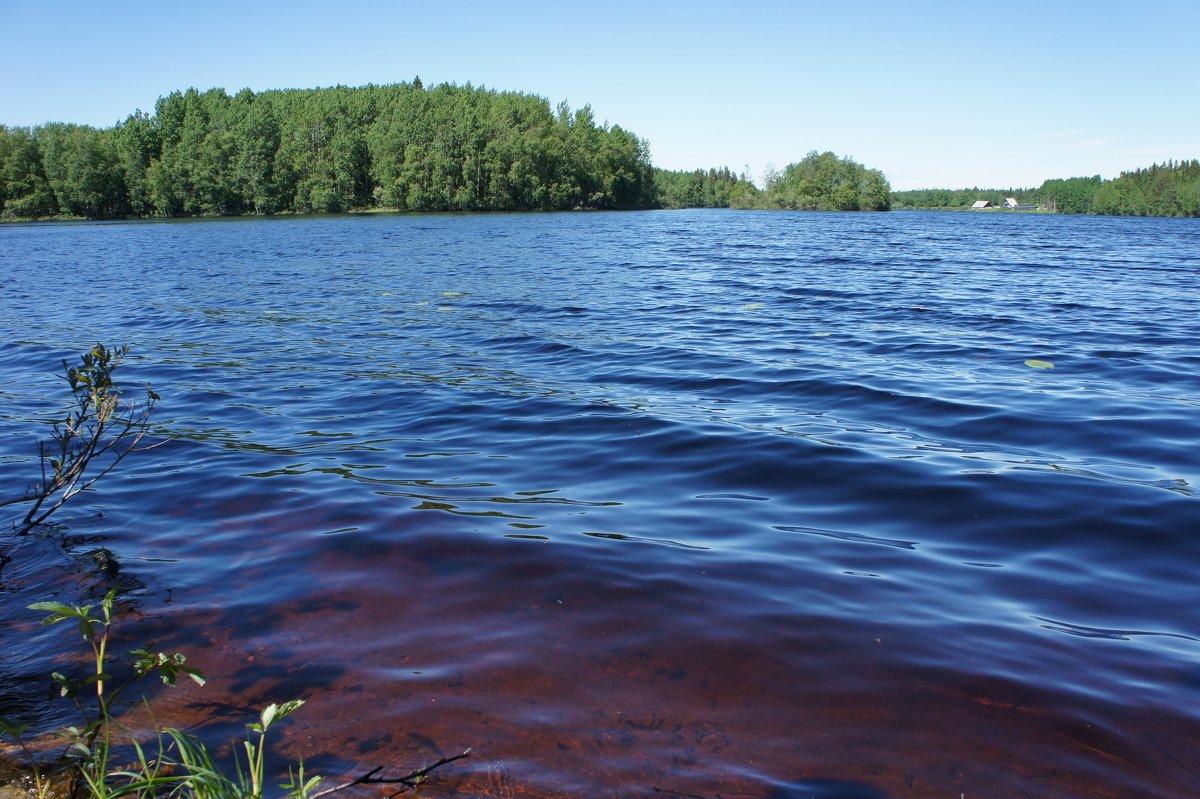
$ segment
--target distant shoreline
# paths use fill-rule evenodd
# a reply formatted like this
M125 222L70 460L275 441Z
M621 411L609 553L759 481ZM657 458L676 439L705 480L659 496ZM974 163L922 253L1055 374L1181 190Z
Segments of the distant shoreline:
M892 190L884 174L831 151L813 151L781 170L769 168L759 183L726 167L666 171L650 162L650 143L618 125L596 121L589 105L574 109L533 94L445 84L427 88L416 78L410 83L294 90L242 91L232 96L221 89L177 91L158 99L152 114L139 111L109 129L56 122L30 128L0 126L0 219L23 222L49 220L210 217L324 213L612 210L723 207L741 209L872 211L920 209L967 209L980 202L1037 206L1053 213L1200 217L1200 160L1168 161L1105 180L1097 176L1047 180L1038 188Z

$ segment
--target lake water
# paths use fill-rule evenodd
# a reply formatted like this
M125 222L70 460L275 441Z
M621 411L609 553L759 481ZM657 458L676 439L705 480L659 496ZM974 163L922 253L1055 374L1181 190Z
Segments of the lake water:
M6 495L34 478L35 435L66 397L57 366L97 341L130 345L125 384L152 383L163 399L153 418L157 448L134 457L56 517L57 526L7 545L12 561L1 570L5 694L0 709L50 725L68 717L40 703L69 631L40 630L26 604L51 597L74 602L125 581L119 647L147 640L187 652L211 682L155 694L159 722L195 727L217 744L240 732L249 707L300 696L309 702L282 730L279 753L336 778L377 766L414 767L473 747L473 758L447 766L423 795L564 797L1193 797L1200 793L1200 233L1196 220L916 213L846 214L699 211L604 214L364 216L0 227L0 471ZM117 556L120 575L99 574L85 554L103 545Z

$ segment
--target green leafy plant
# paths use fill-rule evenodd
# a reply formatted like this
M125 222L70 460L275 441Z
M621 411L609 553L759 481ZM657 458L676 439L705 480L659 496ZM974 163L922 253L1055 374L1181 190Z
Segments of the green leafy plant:
M91 790L93 796L102 796L98 791L105 783L114 724L113 705L129 686L152 673L157 673L165 684L174 686L178 675L185 675L201 686L205 681L201 671L186 664L186 658L180 653L168 654L141 649L133 651L132 675L118 684L109 670L109 641L117 590L113 588L100 602L98 615L93 613L93 605L70 605L55 601L35 603L29 608L47 613L40 623L47 626L73 621L91 653L91 670L86 676L73 678L56 671L51 676L59 694L73 701L82 718L82 726L68 726L58 734L69 741L67 753L79 765L79 773ZM93 696L95 701L85 701L89 695Z
M219 769L201 741L177 728L160 729L156 733L157 748L153 756L117 722L114 711L116 701L130 685L154 673L167 685L173 686L182 674L202 686L206 682L201 671L187 664L184 654L168 654L143 648L132 651L132 674L118 684L111 669L109 647L117 589L107 592L96 610L92 605L72 605L55 601L35 603L29 609L48 613L42 620L43 626L72 621L91 652L89 672L83 677L69 677L57 671L50 676L60 696L70 698L80 713L82 725L65 727L57 734L68 741L66 754L75 767L76 784L92 799L118 799L125 796L156 797L164 793L182 793L197 799L261 799L265 785L266 734L272 726L304 705L303 699L271 705L262 710L257 721L247 725L247 738L243 743L244 758L235 755L233 778ZM33 753L23 738L27 725L0 718L0 731L17 740L30 762L39 798L46 796L48 784ZM138 758L134 766L110 771L110 755L115 739L133 748ZM304 799L320 782L319 776L306 777L302 764L287 787L289 796Z
M248 725L249 734L243 745L246 753L247 767L245 774L238 767L238 776L244 786L248 784L251 791L241 793L252 799L261 799L264 783L264 758L266 750L266 732L274 722L287 716L304 704L303 700L291 700L280 705L271 704L261 712L259 721ZM258 734L257 743L253 737L253 732Z
M109 636L113 621L113 610L117 589L111 589L100 602L100 615L94 617L91 605L69 605L59 602L43 602L30 605L29 609L48 612L41 622L45 627L67 621L76 621L80 634L91 650L93 671L82 679L70 679L57 672L51 674L61 696L72 698L86 722L81 734L82 740L90 748L101 733L105 731L111 720L113 703L129 685L153 672L157 672L165 684L173 686L179 674L185 674L201 686L206 682L200 670L186 665L186 658L181 654L152 653L145 649L134 650L133 676L109 691L105 687L114 679L107 669ZM90 688L95 693L95 710L91 711L80 700L80 694Z
M109 775L111 783L103 794L91 789L93 799L102 795L110 799L115 796L160 794L166 791L185 795L192 799L261 799L265 785L264 761L266 750L266 732L271 726L303 705L303 700L294 700L280 704L272 704L260 712L258 721L247 725L247 738L243 743L245 762L234 752L234 776L230 776L217 765L205 745L192 735L174 728L161 729L157 737L157 756L151 759L141 747L137 747L138 763L136 768L116 771ZM302 763L297 772L290 771L292 781L282 786L293 799L305 799L320 782L320 776L306 777Z
M122 394L112 376L128 353L128 347L106 347L99 343L83 354L75 366L63 361L63 377L70 388L71 402L62 420L54 424L50 438L38 443L41 479L16 496L0 497L0 508L18 507L20 516L12 522L13 533L21 536L44 522L69 499L92 486L137 448L147 432L149 415L160 398L148 386L145 403L122 405ZM112 621L112 605L115 594L109 593L102 604L102 617L91 616L91 606L72 606L52 602L35 604L32 608L50 612L43 624L53 624L71 619L79 623L80 632L92 646L96 672L82 682L95 685L99 714L96 718L86 717L83 729L71 728L80 747L90 750L104 724L112 701L124 686L105 696L107 631ZM39 763L23 737L29 725L0 716L0 733L15 740L29 761L37 796L44 797L50 789ZM168 683L181 671L201 680L199 672L184 666L183 655L157 656L134 665L138 677L156 668ZM56 673L54 678L61 694L76 695L81 685ZM0 546L0 567L9 559Z

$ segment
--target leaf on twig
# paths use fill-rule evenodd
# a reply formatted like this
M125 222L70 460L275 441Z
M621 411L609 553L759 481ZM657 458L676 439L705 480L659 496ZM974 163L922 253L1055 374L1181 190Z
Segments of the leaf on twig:
M86 613L91 607L77 608L58 602L40 602L26 606L30 609L47 612L51 614L41 621L42 625L47 626L58 623L67 619L79 617L81 612Z
M153 653L147 649L143 648L135 650L131 653L134 657L134 667L138 677L142 677L154 670L158 671L163 683L169 686L175 686L178 674L184 673L199 685L203 686L206 682L202 670L186 665L186 657L181 653L175 653L169 656L164 653Z
M15 722L0 715L0 732L4 732L14 738L18 738L28 727L28 725L20 722Z

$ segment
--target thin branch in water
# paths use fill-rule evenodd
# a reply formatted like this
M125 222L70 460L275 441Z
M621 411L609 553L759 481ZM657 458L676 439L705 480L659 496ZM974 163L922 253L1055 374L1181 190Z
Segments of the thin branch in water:
M695 794L685 793L668 789L660 788L656 786L651 786L652 791L657 794L660 793L678 797L684 797L687 799L712 799L711 797L707 797ZM721 799L720 794L717 794L715 799Z
M416 787L427 776L437 768L459 760L471 757L473 751L469 748L460 754L450 757L444 757L431 765L423 767L403 776L390 778L376 776L385 768L380 766L348 782L311 794L308 799L317 799L359 785L398 784L405 786L402 790L397 792L394 796Z

